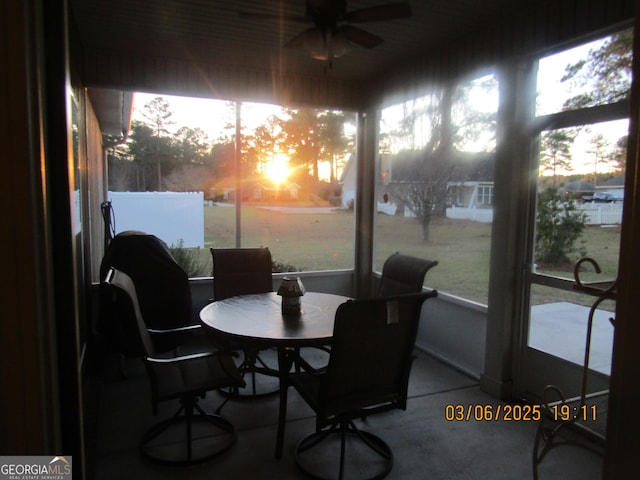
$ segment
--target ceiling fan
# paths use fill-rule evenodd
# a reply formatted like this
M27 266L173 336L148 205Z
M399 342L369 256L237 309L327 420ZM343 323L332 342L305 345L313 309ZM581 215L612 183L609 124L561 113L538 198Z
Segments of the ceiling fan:
M313 27L305 30L292 38L284 44L285 48L305 47L314 59L328 61L346 54L352 44L371 49L383 42L382 38L358 27L351 25L355 23L361 23L385 21L410 17L412 13L409 4L404 2L391 3L347 11L347 0L306 0L305 11L304 15L274 15L245 12L240 12L240 16L244 18L263 19L275 19L303 23L313 23Z

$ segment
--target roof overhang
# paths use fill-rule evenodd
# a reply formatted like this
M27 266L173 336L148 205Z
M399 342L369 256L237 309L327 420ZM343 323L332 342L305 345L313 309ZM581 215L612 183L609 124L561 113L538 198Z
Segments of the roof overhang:
M134 93L100 88L89 88L87 91L96 116L100 125L101 130L104 134L116 137L127 137L131 123Z

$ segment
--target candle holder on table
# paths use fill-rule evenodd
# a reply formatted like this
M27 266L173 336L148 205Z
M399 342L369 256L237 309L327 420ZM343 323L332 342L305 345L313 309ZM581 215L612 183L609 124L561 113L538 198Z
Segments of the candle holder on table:
M282 298L282 313L285 315L300 315L301 311L301 298L305 293L305 289L300 278L298 277L284 277L280 286L277 292Z

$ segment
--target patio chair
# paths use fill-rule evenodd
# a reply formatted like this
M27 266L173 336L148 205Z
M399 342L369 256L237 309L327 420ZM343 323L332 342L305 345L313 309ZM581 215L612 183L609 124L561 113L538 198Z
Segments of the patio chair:
M208 351L179 356L159 356L151 336L168 336L200 329L200 325L195 325L167 330L148 329L143 318L134 282L128 275L114 268L109 268L103 283L110 292L111 301L105 306L110 314L119 316L128 322L137 334L129 343L137 345L137 354L143 358L151 385L153 414L157 415L159 402L179 399L180 407L172 417L162 421L148 429L143 435L139 444L142 454L149 459L160 463L181 465L201 462L225 452L236 440L235 428L228 420L220 416L206 413L198 404L198 399L204 397L207 392L225 387L236 387L244 383L230 355L226 353Z
M357 478L364 474L368 478L382 478L390 472L393 464L392 450L382 438L358 428L353 421L395 409L406 409L409 375L414 357L413 352L423 301L437 295L436 290L432 292L362 300L350 300L341 305L336 312L331 351L327 368L319 372L307 371L290 374L288 381L316 413L316 431L302 440L295 450L295 461L302 471L314 478ZM338 466L329 457L340 451ZM350 452L350 460L346 456L347 444Z
M210 248L213 260L213 277L214 301L219 301L233 296L251 294L272 292L273 288L272 277L272 258L269 249L265 247L257 248ZM260 350L236 342L224 344L225 348L233 350L242 349L244 357L239 367L243 376L251 375L251 386L242 391L227 392L236 397L256 397L276 393L279 389L274 367L270 367L260 355Z
M383 266L381 278L376 295L381 297L395 295L421 292L426 274L432 268L438 265L438 261L433 261L403 254L398 252L388 257Z
M193 317L191 292L187 274L176 262L165 243L157 237L140 231L124 231L113 238L106 250L100 266L100 278L104 279L109 269L113 267L125 273L132 278L136 286L138 299L142 315L148 327L154 329L171 329L196 323ZM101 307L97 326L97 330L109 350L128 355L130 347L136 353L138 346L134 340L131 346L129 342L137 337L132 331L132 325L122 324L119 318L106 315ZM178 335L167 338L154 338L156 351L169 351L181 343L182 339ZM109 293L104 297L101 284L100 293L100 303L109 302Z

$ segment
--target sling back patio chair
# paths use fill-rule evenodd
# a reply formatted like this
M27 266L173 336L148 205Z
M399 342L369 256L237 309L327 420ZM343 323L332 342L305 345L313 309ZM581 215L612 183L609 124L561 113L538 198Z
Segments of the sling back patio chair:
M376 295L382 297L386 296L421 292L426 274L432 268L438 265L438 261L433 261L399 253L395 253L388 257L383 266L381 278Z
M360 478L361 474L369 478L382 478L390 472L393 464L392 450L383 439L372 433L360 430L355 423L356 419L368 419L371 415L395 409L406 409L409 377L414 356L413 352L423 301L438 295L436 291L363 300L349 300L339 307L336 313L328 367L319 371L306 371L289 375L288 381L316 413L316 431L302 440L298 445L295 453L296 463L304 472L314 478ZM339 451L338 465L329 458Z
M216 414L205 413L197 400L204 397L207 392L225 387L238 387L245 383L230 354L219 351L209 351L177 356L159 355L151 336L168 336L202 328L198 325L161 330L148 328L142 315L135 284L129 275L112 267L107 272L103 283L110 292L110 301L104 305L107 314L120 317L133 327L128 331L137 333L130 341L131 345L137 344L137 354L143 359L151 385L153 414L157 415L159 402L179 400L180 406L173 416L154 425L145 432L139 442L142 455L156 462L181 465L199 462L209 459L227 450L236 440L236 429L228 420ZM129 354L134 354L132 349Z
M219 301L234 296L269 292L273 291L272 274L272 260L270 250L264 246L254 248L210 248L213 261L213 279L214 301ZM244 357L239 367L243 376L250 375L251 381L245 388L229 393L235 397L255 397L272 394L278 392L278 382L274 372L275 367L270 367L260 354L261 350L237 343L233 344L227 343L224 347L233 350L242 349Z

